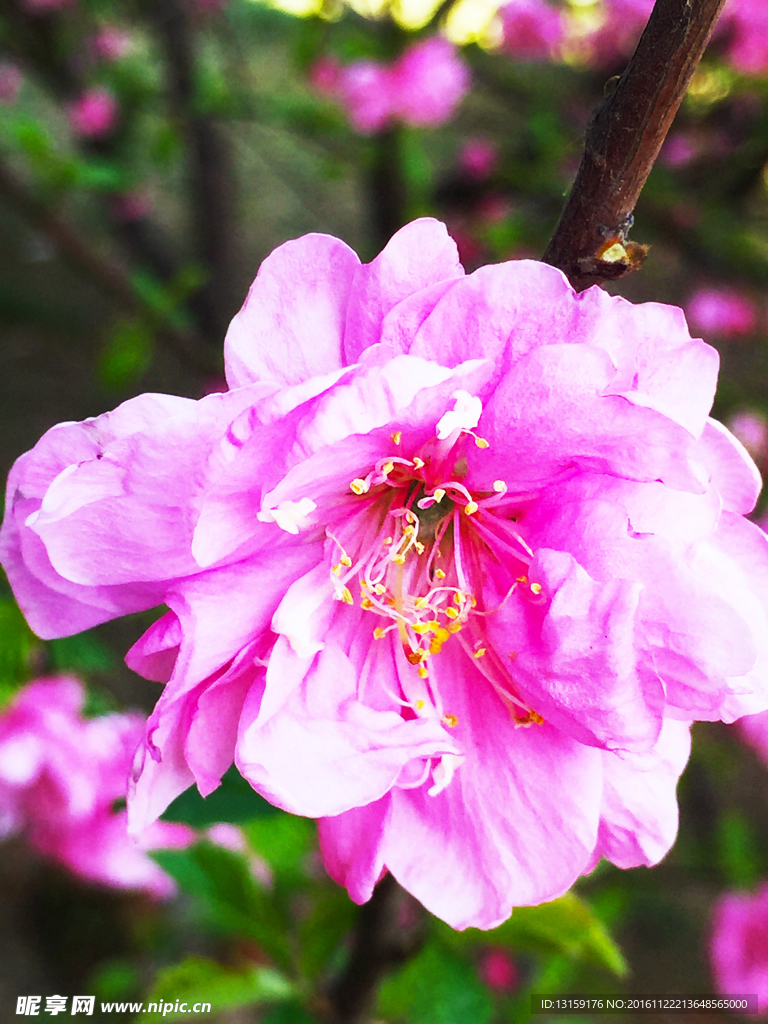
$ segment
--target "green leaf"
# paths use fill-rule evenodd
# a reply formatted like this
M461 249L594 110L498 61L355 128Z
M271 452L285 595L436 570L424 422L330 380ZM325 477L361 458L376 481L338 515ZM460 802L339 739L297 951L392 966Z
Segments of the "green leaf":
M385 980L379 993L379 1011L385 1018L404 1019L415 1024L489 1024L494 1010L492 998L478 978L472 965L452 951L431 942L412 960L394 976Z
M244 857L206 841L185 850L156 850L152 855L159 865L172 876L183 890L197 898L211 925L252 939L282 968L289 969L292 963L286 936L286 922L268 892L254 878Z
M723 814L717 824L717 847L719 864L728 886L737 889L749 889L764 875L764 865L759 841L751 824L740 809L731 809Z
M618 976L626 975L628 968L622 953L590 906L573 893L568 893L560 899L534 907L522 907L515 909L511 918L496 929L482 934L483 941L501 943L514 948L546 953L559 953L571 960L589 962L605 968Z
M343 938L352 928L355 921L357 908L342 887L333 885L325 887L315 895L312 911L308 918L301 923L299 933L300 965L302 974L311 979L315 979L327 965L338 949Z
M105 387L118 390L122 389L136 381L146 370L151 362L154 345L154 335L150 328L141 321L124 321L115 328L108 340L100 359L99 368L99 376Z
M199 956L191 956L181 963L160 971L151 990L144 1000L144 1005L155 1003L162 1005L163 1020L188 1019L188 1009L176 1012L172 1009L165 1013L164 1004L182 1004L209 1003L213 1012L250 1005L263 1005L282 1001L292 997L293 989L288 980L275 969L254 966L243 970L236 970ZM158 1011L147 1011L139 1018L140 1022L156 1020Z
M295 1002L281 1004L272 1009L262 1020L262 1024L319 1024L318 1019L308 1014L300 1003Z
M32 656L40 642L32 632L13 598L0 598L0 707L13 697L15 693L29 676Z
M279 813L271 818L252 821L243 827L252 848L269 864L276 876L296 881L306 876L306 861L315 844L316 828L312 820L284 813Z
M243 823L253 819L277 816L281 813L255 792L233 765L222 778L221 785L207 797L203 798L195 786L190 787L173 802L163 815L164 820L186 823L198 829L220 822Z
M117 660L110 648L91 632L84 632L73 636L56 639L49 642L48 648L55 671L82 673L96 672L109 673L117 667Z

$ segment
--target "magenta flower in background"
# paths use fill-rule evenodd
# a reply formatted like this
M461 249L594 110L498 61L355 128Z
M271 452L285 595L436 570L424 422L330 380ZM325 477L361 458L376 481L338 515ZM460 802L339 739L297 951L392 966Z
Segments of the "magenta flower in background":
M763 0L728 0L719 21L719 27L727 33L729 40L727 56L736 69L742 73L759 75L768 70L768 7Z
M758 1011L761 1016L768 1015L768 883L763 883L755 894L728 893L721 897L714 910L710 943L710 961L717 991L722 995L758 994Z
M743 410L736 413L729 419L727 424L732 433L737 437L749 452L752 457L760 462L768 453L768 422L764 415L747 410Z
M73 134L86 139L98 139L107 137L115 130L119 117L119 105L114 95L106 89L98 87L84 92L69 108L69 123Z
M755 328L756 318L754 306L750 299L732 288L700 288L689 300L685 309L693 326L710 335L732 338L751 334Z
M128 837L126 810L113 812L113 803L126 795L131 760L144 730L144 718L135 714L115 714L87 720L81 717L85 696L81 683L72 677L63 676L30 682L0 715L0 833L3 838L22 830L32 845L83 878L116 887L142 889L157 897L167 897L175 891L175 883L144 852L151 849L189 845L195 835L185 825L155 822L137 844Z
M610 67L631 55L653 9L654 0L603 0L603 20L601 25L584 40L591 62L601 67Z
M564 33L564 21L561 11L552 6L545 0L511 0L499 9L502 25L504 49L513 56L525 60L546 60L555 58L563 41Z
M396 121L418 127L438 125L448 120L470 87L469 71L453 45L441 37L429 37L410 46L394 64L387 66L373 60L361 60L343 68L333 59L323 58L314 65L310 78L317 91L336 99L345 108L354 128L364 134L373 133Z
M476 181L483 181L487 179L493 174L497 167L499 159L498 148L489 140L482 137L470 139L463 145L459 157L459 167L466 175Z
M131 45L131 34L125 30L114 26L105 26L92 36L89 42L89 48L93 60L111 63L119 60L127 54Z
M482 982L495 992L504 993L513 993L519 985L519 973L512 957L505 950L496 948L485 951L480 960L478 967L478 972Z
M435 913L456 927L495 925L516 906L553 899L604 856L622 867L656 863L673 843L677 822L675 787L689 752L689 720L739 717L768 709L768 539L744 517L754 506L761 478L740 442L708 416L716 384L717 353L689 335L681 310L657 304L633 305L596 288L577 295L559 270L528 260L489 266L465 277L453 242L438 222L421 219L401 230L370 265L334 237L312 235L284 244L265 261L225 340L228 391L199 400L143 395L94 420L56 426L15 463L9 481L0 553L18 600L34 629L44 638L76 632L113 617L164 603L169 607L126 656L132 668L167 685L148 723L128 803L135 830L145 827L190 783L210 794L233 760L256 790L287 811L318 818L325 865L358 902L366 900L384 868Z

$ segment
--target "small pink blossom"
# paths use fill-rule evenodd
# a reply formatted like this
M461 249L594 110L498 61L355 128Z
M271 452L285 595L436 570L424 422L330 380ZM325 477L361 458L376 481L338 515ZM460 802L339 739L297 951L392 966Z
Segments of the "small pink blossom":
M410 46L393 65L385 66L374 60L362 60L342 68L332 59L324 58L316 63L311 73L312 84L322 93L337 99L346 110L354 128L365 135L379 131L390 124L399 121L414 126L440 125L451 116L469 88L469 72L453 45L441 37L429 37Z
M483 181L489 178L496 169L499 157L497 147L488 139L478 137L467 141L462 148L459 157L459 166L466 175L476 181Z
M141 191L132 191L116 194L110 197L110 209L112 214L116 219L126 223L140 219L146 216L152 209L152 202L148 195Z
M764 415L744 410L734 414L729 420L727 425L731 431L745 447L752 457L759 462L763 460L768 453L768 422Z
M314 234L286 243L266 259L224 342L228 391L195 401L156 394L139 396L97 419L55 426L11 469L0 546L2 562L30 625L43 637L59 636L162 603L169 607L126 656L132 669L166 683L136 758L128 809L138 832L193 782L207 796L233 761L255 790L287 811L317 818L328 872L362 902L386 869L429 909L456 927L496 925L516 906L554 899L603 856L622 868L659 862L674 840L677 824L676 783L689 755L689 720L733 719L768 709L768 537L747 518L761 488L757 468L726 428L708 417L717 381L717 352L689 335L682 310L655 303L635 305L595 287L577 295L561 272L532 260L500 263L466 276L445 227L428 218L408 225L367 266L338 239Z
M101 139L111 135L117 124L119 117L119 105L113 94L106 89L98 87L86 91L69 108L69 121L72 132L79 137L87 139Z
M96 61L111 63L118 61L128 53L131 43L131 36L126 30L113 26L106 26L98 31L89 41L89 47L92 57Z
M111 809L115 801L125 797L131 760L143 731L143 717L132 714L116 714L94 719L83 719L84 687L74 678L64 676L30 682L0 716L0 830L4 837L21 829L36 848L85 878L112 886L143 889L157 897L172 895L175 884L143 851L189 844L194 834L184 825L156 822L144 833L138 846L128 837L126 812Z
M564 33L564 23L562 13L545 0L512 0L503 5L499 11L502 23L504 49L513 56L525 60L546 60L555 58L563 41Z
M700 288L688 301L686 310L693 326L708 335L732 338L751 334L755 328L756 318L754 306L750 299L732 288Z
M510 993L515 991L519 984L519 974L513 958L503 949L489 949L482 956L479 965L479 974L482 981L493 991L501 993Z
M721 16L719 26L721 30L729 39L727 57L737 70L745 74L762 75L768 70L768 7L763 0L728 0Z
M70 6L74 6L74 0L22 0L22 5L25 10L34 15L41 15Z
M0 61L0 104L7 105L11 105L15 103L23 81L23 74L16 64L5 61Z
M690 133L679 132L670 135L665 142L661 150L659 158L666 166L677 169L686 166L694 160L701 152L701 142Z
M583 41L590 54L591 62L602 67L611 67L631 55L654 7L654 0L603 0L602 8L603 18L602 24Z
M715 906L710 943L710 958L716 989L721 995L758 994L758 1013L762 1016L768 1015L768 883L764 882L754 894L740 893L728 893L722 896Z

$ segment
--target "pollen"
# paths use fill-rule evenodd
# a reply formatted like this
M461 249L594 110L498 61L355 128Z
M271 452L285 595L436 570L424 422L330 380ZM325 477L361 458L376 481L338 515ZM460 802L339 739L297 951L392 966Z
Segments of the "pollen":
M456 609L452 607L445 608L445 615L451 619L456 619L460 613Z
M391 441L396 445L400 445L402 437L402 431L395 431L390 436Z
M350 484L350 488L355 494L360 495L366 493L369 489L369 485L367 481L361 478L355 478Z
M454 621L448 624L448 633L453 634L459 632L462 628L462 623L459 621Z
M430 624L422 622L418 622L412 625L413 631L418 634L424 634L430 631Z
M373 632L374 638L378 640L384 638L386 634L386 630L381 627L376 627Z
M542 591L542 585L539 583L532 583L530 586L531 592L535 594L535 595L539 595Z
M438 488L432 493L436 503L440 503L445 496L446 492L443 488Z
M394 469L394 462L390 461L381 466L381 473L385 476L389 475Z
M337 576L340 575L341 571L341 564L337 564L332 567L332 573Z
M417 456L413 460L413 464L414 468L419 469L424 467L425 463L422 459Z
M391 560L396 564L400 565L404 564L406 559L404 554L398 554L393 556Z
M419 677L423 679L428 678L428 671L426 667L422 664L423 665L419 665L417 672L418 672Z
M478 511L478 503L471 499L464 507L464 511L466 515L471 515Z
M446 578L446 574L445 573L442 569L438 568L435 571L435 576L440 579L444 579Z
M352 567L352 559L347 555L345 554L340 557L340 564L346 567Z
M415 608L419 610L423 609L423 608L427 607L430 598L422 596L417 599L415 603Z
M442 723L450 728L454 728L458 723L458 717L453 714L445 714L442 718Z
M425 705L425 702L420 699L415 702L414 707L414 708L417 712L423 709Z
M365 610L369 610L374 607L373 603L369 597L364 596L361 601L361 607Z
M522 584L527 584L528 580L527 576L524 575L516 578L516 582Z
M349 588L345 586L341 589L340 594L340 599L345 603L350 605L354 605L354 601L353 597Z
M487 652L486 648L481 647L474 653L473 657L476 659L483 657Z
M475 436L475 443L478 448L482 449L486 449L490 446L487 440L479 436Z
M507 488L506 483L502 480L499 479L494 481L493 488L495 492L500 493L504 492Z

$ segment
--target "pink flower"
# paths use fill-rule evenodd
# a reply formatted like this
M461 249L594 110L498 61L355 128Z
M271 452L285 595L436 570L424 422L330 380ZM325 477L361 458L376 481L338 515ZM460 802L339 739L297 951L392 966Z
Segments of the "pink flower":
M693 326L707 334L729 338L751 334L755 327L755 311L751 300L733 289L727 288L701 288L691 297L687 305L687 312Z
M513 958L503 949L489 949L483 955L479 965L479 972L481 980L490 988L496 992L511 993L518 987L519 981L518 971Z
M11 105L15 103L23 81L23 74L16 64L5 61L0 61L0 104L7 105Z
M126 30L111 26L106 26L98 31L90 40L90 51L95 60L110 63L120 60L129 51L131 43L131 36Z
M492 175L498 165L498 152L496 146L486 138L475 138L467 141L462 148L459 158L459 165L466 175L476 181L483 181Z
M720 19L720 26L728 35L729 41L727 56L738 71L747 74L763 75L768 69L768 8L763 0L728 0Z
M113 94L104 88L94 88L86 91L69 108L69 121L72 132L76 135L88 139L99 139L107 137L115 130L119 116L119 106Z
M500 8L503 34L503 48L513 56L527 60L539 60L554 59L563 40L564 26L562 13L544 0L512 0Z
M110 199L110 209L113 216L119 221L128 222L138 220L146 216L152 208L152 202L148 195L144 192L136 190L128 192L114 194Z
M731 417L727 424L732 433L737 437L749 452L751 456L757 460L762 460L768 453L768 422L765 416L758 413L742 410Z
M82 718L83 688L75 678L63 677L39 680L26 686L0 718L0 830L4 836L22 829L36 848L85 878L112 886L143 889L160 898L174 893L174 883L143 851L162 847L188 845L193 835L186 826L155 822L137 845L128 837L126 811L112 812L114 801L125 797L131 759L144 730L141 715L114 715L86 720Z
M25 10L34 15L43 14L73 5L73 0L22 0L22 5Z
M758 1011L761 1016L768 1015L768 883L763 883L755 894L728 893L721 897L715 907L710 945L710 958L717 991L723 995L758 994Z
M337 99L345 108L354 128L365 135L375 132L398 120L413 126L439 125L451 116L469 88L469 73L454 46L441 37L430 37L410 46L392 66L385 66L373 60L360 60L343 69L333 59L324 59L316 63L311 74L312 83L320 92Z
M672 168L684 167L693 161L700 153L702 148L700 140L690 133L678 132L669 136L662 147L660 158L665 165Z
M768 538L743 516L753 508L761 481L752 461L724 427L707 418L716 385L717 352L689 336L681 310L657 304L633 305L596 287L578 296L558 270L529 260L488 266L466 277L443 225L424 219L402 229L369 266L337 239L315 234L287 243L267 258L225 340L228 392L197 400L143 395L94 420L55 426L10 472L0 555L21 606L40 636L57 636L164 602L169 609L127 654L131 668L167 684L148 725L128 806L139 830L191 783L210 794L233 760L255 789L285 810L318 818L326 868L361 902L386 868L428 908L455 926L493 926L516 906L553 899L604 856L622 867L658 862L674 839L677 820L675 785L689 753L688 719L732 719L768 708Z

